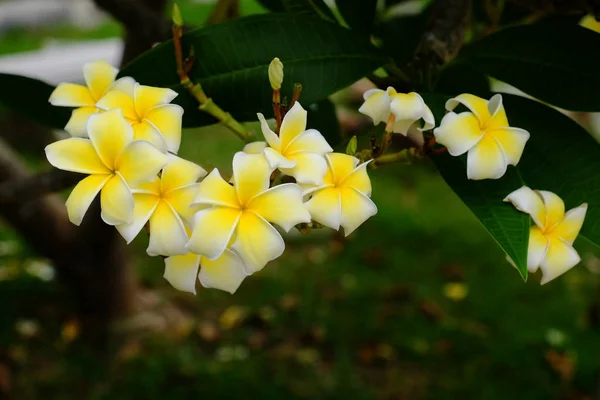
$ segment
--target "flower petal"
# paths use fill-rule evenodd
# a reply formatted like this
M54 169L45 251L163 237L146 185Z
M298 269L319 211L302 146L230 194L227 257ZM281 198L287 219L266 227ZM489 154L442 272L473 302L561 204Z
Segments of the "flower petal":
M409 93L398 93L391 96L390 110L395 117L393 132L406 135L410 127L415 122L422 118L425 114L425 104L421 96L414 92Z
M407 134L407 138L411 141L419 148L422 148L424 145L424 138L423 131L424 129L419 128L417 123L414 123L409 129ZM427 129L431 129L433 126L432 127Z
M225 181L221 176L218 169L214 168L211 172L199 185L197 194L193 204L216 205L236 208L240 207L235 188Z
M62 83L55 88L50 97L49 101L53 106L74 107L94 106L96 101L95 101L87 87L81 85L68 83Z
M503 201L510 202L520 211L530 215L537 226L541 229L545 229L546 213L546 209L542 199L535 191L526 186L522 186L522 187L510 193Z
M83 68L84 77L88 88L92 96L96 101L100 99L114 82L119 70L103 60L87 63L86 63Z
M165 259L165 271L163 276L175 289L189 293L196 294L195 286L199 268L201 256L191 253L183 255L172 256Z
M164 195L164 198L169 204L180 216L188 227L193 225L193 217L196 212L209 206L205 206L191 205L193 202L198 190L199 184L191 184L170 191Z
M282 184L267 190L257 196L248 204L247 209L254 212L270 222L278 225L287 232L296 225L303 222L307 223L311 221L311 217L302 200L302 190L297 184Z
M277 258L283 253L285 246L283 239L276 229L263 218L251 211L246 211L241 216L237 229L235 239L231 247L239 254L245 264L247 273L253 273L262 269L268 262Z
M209 259L217 259L223 252L229 243L234 231L235 231L242 212L241 210L227 207L215 207L202 210L195 214L193 232L186 247L190 251L204 256Z
M419 128L422 131L427 131L434 128L435 126L435 118L430 108L425 104L424 105L424 114L422 117L424 121L423 127Z
M114 170L117 159L124 149L133 139L133 131L130 125L128 124L120 110L111 110L106 112L101 113L90 116L87 127L89 137L100 158L107 168Z
M163 137L159 131L151 122L145 120L140 123L133 123L132 126L134 134L134 140L143 140L149 142L157 148L160 152L166 153L168 149L167 144Z
M262 154L267 147L268 146L267 142L263 141L255 141L257 142L252 142L245 145L242 151L248 154Z
M479 121L481 125L485 124L491 117L488 107L488 101L484 99L471 94L466 94L466 93L450 99L446 102L445 106L447 111L452 111L460 104L465 106L476 116Z
M115 164L116 169L120 172L129 184L134 187L140 183L150 181L154 178L167 162L167 156L150 143L142 140L129 143L125 148L117 160Z
M165 201L160 201L150 218L150 233L149 244L147 250L147 254L151 256L162 255L166 256L183 255L187 253L186 245L188 241L188 236L183 222L175 210Z
M121 175L118 173L110 178L101 191L101 216L104 222L110 225L117 225L132 222L133 218L134 204L133 196L129 187Z
M497 128L508 127L508 122L505 110L502 103L502 98L501 94L496 94L488 101L488 110L491 117L485 124L486 129L493 129Z
M363 94L364 102L361 106L358 111L363 114L368 116L373 120L374 126L382 122L387 122L391 114L390 107L390 97L387 91L379 89L370 89Z
M295 166L296 162L292 160L287 158L273 148L267 147L263 151L266 158L269 164L272 169L281 168L291 168Z
M171 89L165 88L154 87L137 84L135 88L134 96L135 102L135 108L137 115L141 118L147 117L150 110L158 106L169 104L179 94Z
M46 156L50 164L59 169L69 171L90 174L110 174L111 172L102 162L98 156L90 140L82 138L69 138L49 144L45 149Z
M159 202L159 197L153 194L141 193L133 193L134 204L133 217L132 221L129 223L116 225L115 227L128 244L132 242L149 220L151 216L154 212Z
M122 92L128 96L132 99L132 107L133 105L133 101L136 83L136 81L131 77L121 77L114 82L108 89L110 91L118 91Z
M314 129L308 129L300 134L290 142L285 151L287 157L299 152L308 152L323 155L334 151L320 132Z
M549 241L543 234L539 227L533 226L530 230L530 234L529 238L527 260L527 267L529 272L532 273L536 272L543 260L546 255L548 247Z
M79 226L83 219L92 202L108 180L111 178L111 175L90 175L78 183L73 189L66 202L66 207L69 219L73 224Z
M326 159L322 155L315 153L296 153L289 156L290 160L295 162L295 166L292 168L286 168L280 167L281 172L287 175L294 177L298 183L321 185L328 168Z
M370 161L363 163L356 167L339 185L340 188L344 188L349 187L354 189L358 191L367 196L371 195L372 188L370 179L367 172L367 167Z
M238 289L242 282L247 276L246 269L242 259L233 251L226 249L218 259L214 260L210 260L204 257L201 258L201 269L198 278L203 287L209 288L213 288L226 291L232 294Z
M289 144L299 135L306 130L307 116L307 111L303 108L299 102L295 102L291 109L284 116L280 129L281 152L285 153Z
M571 245L575 240L583 224L586 214L588 205L585 203L578 207L571 209L566 213L564 219L551 231L551 235L559 237Z
M497 141L490 135L485 134L481 139L473 148L469 150L467 160L467 173L468 179L478 180L485 179L497 179L503 176L507 169L507 162L504 154Z
M179 157L172 154L167 155L168 163L164 166L161 177L162 192L165 193L178 188L196 183L200 178L206 176L207 172L201 167L194 163Z
M563 200L559 196L554 193L547 191L540 190L536 191L542 199L544 203L546 212L546 216L545 223L546 231L549 231L563 220L565 216L565 206Z
M434 129L433 133L438 143L447 147L450 155L455 156L460 156L472 148L482 139L483 135L480 129L478 120L472 113L468 112L457 114L453 112L448 112L443 118L438 128Z
M549 237L549 243L548 250L540 268L541 268L543 275L541 282L542 285L547 283L566 272L578 264L581 260L580 256L570 244L559 238L553 237Z
M261 124L261 130L265 139L270 147L278 151L281 151L281 141L279 137L271 130L263 114L259 113L257 115Z
M184 111L181 106L174 104L168 104L155 107L148 111L145 116L145 120L150 121L158 130L162 135L167 144L168 150L173 153L177 153L181 144L182 124L182 118Z
M349 235L357 228L369 218L377 213L377 207L369 197L355 189L350 187L341 189L341 220L340 224L344 229L345 236Z
M103 110L111 110L120 109L124 117L131 121L139 122L140 120L135 110L134 104L134 100L132 96L120 90L110 89L96 104L97 107Z
M325 155L330 169L332 173L332 181L339 183L346 179L355 168L359 162L357 158L346 154L340 153L331 153ZM326 183L330 183L328 180L327 175L324 180Z
M236 190L239 201L242 205L246 204L254 197L269 188L270 182L270 176L273 170L269 165L265 157L261 155L247 154L242 152L238 152L234 155L233 162L233 176Z
M311 199L305 204L313 220L325 226L338 230L340 226L342 218L341 215L341 194L339 189L328 187L313 193Z
M95 114L100 111L95 107L87 107L81 107L73 110L70 118L67 124L64 129L72 136L77 137L87 137L87 123L90 116Z
M505 154L509 165L517 165L523 153L526 142L529 140L530 134L526 131L519 128L506 127L502 128L497 128L486 131L497 140Z

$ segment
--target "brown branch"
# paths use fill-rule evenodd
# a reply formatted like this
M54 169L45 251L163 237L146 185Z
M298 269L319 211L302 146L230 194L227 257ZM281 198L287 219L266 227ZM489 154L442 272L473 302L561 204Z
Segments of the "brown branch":
M0 184L0 205L6 203L18 201L30 201L51 193L60 191L72 187L84 177L80 174L55 169L52 169L26 178L13 179Z

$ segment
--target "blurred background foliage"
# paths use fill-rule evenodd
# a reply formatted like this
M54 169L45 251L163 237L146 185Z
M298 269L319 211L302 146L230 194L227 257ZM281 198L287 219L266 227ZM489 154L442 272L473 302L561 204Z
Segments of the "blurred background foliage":
M579 250L584 262L564 276L541 288L537 274L524 283L489 235L428 162L417 165L382 167L372 172L373 198L380 211L347 240L328 230L289 235L284 255L244 282L235 295L200 288L196 296L174 291L162 277L163 260L146 256L147 237L140 235L126 251L141 282L140 298L145 308L119 328L133 333L117 345L115 358L103 360L80 339L80 326L71 292L56 279L52 264L38 257L11 229L0 221L0 393L15 399L163 399L187 399L202 395L214 398L250 398L449 399L600 399L600 261L598 249L581 242ZM219 125L184 131L181 157L230 172L230 160L241 144ZM49 37L79 40L121 36L120 26L108 20L92 30L62 25L37 29L11 29L0 37L0 55L36 49ZM188 24L202 25L211 13L211 5L188 1L178 2ZM357 95L351 89L334 97L341 118L355 105L340 104ZM253 0L242 0L241 14L262 13L266 9ZM26 159L35 168L46 168L45 161L31 155Z

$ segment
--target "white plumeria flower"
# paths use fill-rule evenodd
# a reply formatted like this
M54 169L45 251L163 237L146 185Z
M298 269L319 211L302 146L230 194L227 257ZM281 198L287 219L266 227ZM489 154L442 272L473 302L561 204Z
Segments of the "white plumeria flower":
M502 96L498 94L494 95L489 101L470 94L462 94L447 101L446 108L449 112L444 116L439 127L433 131L437 142L447 147L449 154L453 156L459 156L467 152L467 175L469 179L477 180L486 179L498 179L504 175L508 165L516 165L520 160L526 143L530 136L528 132L519 128L510 127L507 118L502 102ZM471 111L457 114L451 111L461 104L465 106Z
M252 143L246 146L244 151L248 153L264 153L272 169L279 169L282 173L294 177L298 183L320 184L327 168L323 154L334 151L319 131L312 129L306 129L307 119L307 113L297 101L283 118L279 137L270 129L263 115L259 113L258 117L261 123L261 129L266 141Z
M76 107L64 129L71 135L77 137L87 137L86 125L89 117L101 111L95 105L105 94L112 87L122 80L114 82L119 70L102 60L84 64L83 70L86 86L69 83L61 83L51 94L49 101L53 106Z
M133 220L134 202L130 187L152 180L167 162L167 157L147 141L134 141L132 129L123 116L120 110L113 110L108 112L92 115L87 124L89 139L81 138L71 138L58 141L47 146L45 150L48 161L56 168L90 175L76 185L67 200L66 205L70 221L79 226L85 214L96 195L101 191L101 215L106 224L113 225L128 223Z
M110 91L98 101L97 107L104 110L120 108L126 118L133 127L135 140L146 140L152 143L161 150L177 153L180 148L182 123L183 107L169 103L177 97L178 93L170 89L146 86L135 82L131 77L120 78L119 84L112 87Z
M236 291L242 282L248 275L246 271L245 266L240 256L230 249L225 249L221 256L214 260L192 253L165 258L165 267L164 278L175 288L179 290L196 294L195 282L197 278L205 288L214 288L226 291L232 294Z
M232 240L231 248L242 257L248 274L262 269L268 262L282 255L285 246L281 236L269 222L277 224L287 232L299 223L310 221L310 216L302 201L302 190L297 184L282 184L269 189L272 169L263 155L249 154L238 152L233 159L233 186L226 182L215 168L200 184L194 205L213 207L196 212L193 233L187 246L188 250L212 260L219 258Z
M527 265L529 272L533 273L540 268L544 274L540 284L545 284L569 270L580 262L581 258L572 246L583 224L587 209L587 202L566 212L564 203L560 197L549 191L536 191L524 186L509 194L504 200L513 204L517 209L530 215L536 225L531 227L529 240Z
M156 177L152 182L144 183L132 188L134 203L134 219L128 224L117 225L116 228L129 244L133 240L148 222L150 232L149 245L146 252L152 256L159 255L170 256L187 254L185 246L188 240L186 225L191 223L193 213L198 210L190 206L195 197L198 187L198 179L207 175L206 171L200 166L171 154L168 157L168 162L163 168L160 178Z
M370 198L371 192L371 183L366 170L368 162L358 165L359 160L352 156L340 153L333 153L325 155L328 165L328 169L324 179L324 184L319 186L303 186L305 195L312 195L306 205L314 221L338 231L341 225L344 229L345 237L351 233L369 218L377 213L377 207Z
M399 93L392 87L388 87L387 90L375 89L371 89L366 91L363 96L365 101L359 109L360 112L370 117L376 125L382 122L387 124L392 116L394 117L393 132L407 136L417 144L422 145L424 141L422 131L431 130L435 125L435 120L433 114L420 95L414 92L406 93ZM419 120L423 120L422 126Z

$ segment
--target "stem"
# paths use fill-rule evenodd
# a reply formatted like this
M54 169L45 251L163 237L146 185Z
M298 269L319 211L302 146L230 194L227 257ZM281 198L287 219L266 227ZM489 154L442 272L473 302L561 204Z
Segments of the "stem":
M200 104L199 109L211 115L236 134L241 139L246 142L250 142L250 136L246 130L230 113L226 112L222 109L204 92L200 83L194 83L189 77L186 68L190 65L185 65L184 61L181 41L182 33L182 26L174 22L173 29L173 38L176 61L177 66L177 70L181 83L185 88Z
M282 115L280 101L280 90L278 89L274 89L273 91L273 95L272 99L274 115L276 122L276 133L279 134L279 132L281 125L282 119Z
M410 164L415 160L421 159L423 157L416 150L415 148L408 148L410 149L405 149L399 152L395 153L386 154L374 159L371 165L374 167L385 164L400 163Z
M303 88L302 84L298 83L295 83L294 86L292 98L288 109L291 109L294 104L298 101L303 89Z

